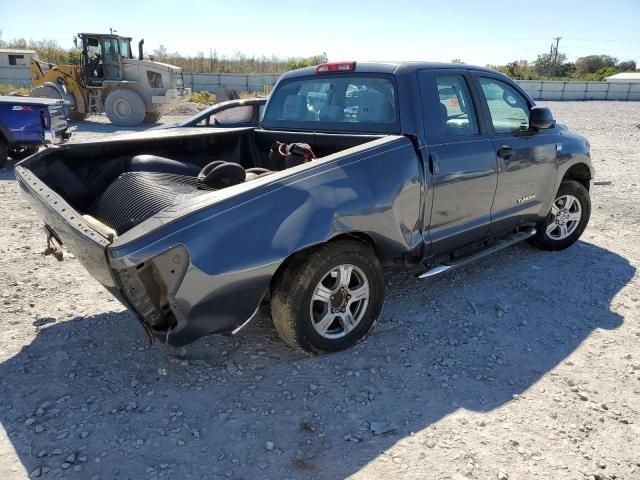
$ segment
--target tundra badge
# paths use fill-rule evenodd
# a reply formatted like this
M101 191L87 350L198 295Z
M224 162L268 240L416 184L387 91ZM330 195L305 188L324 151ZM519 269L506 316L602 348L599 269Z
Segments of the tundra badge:
M531 195L527 195L518 199L517 199L516 203L519 204L533 199L537 196L534 194L529 194Z

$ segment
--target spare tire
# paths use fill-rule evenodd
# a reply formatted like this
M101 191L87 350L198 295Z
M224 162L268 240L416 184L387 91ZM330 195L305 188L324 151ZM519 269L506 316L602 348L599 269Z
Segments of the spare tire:
M107 116L112 124L119 126L126 126L128 127L137 126L143 123L145 116L145 105L143 100L138 93L132 90L122 89L115 89L107 95L105 103L105 109Z

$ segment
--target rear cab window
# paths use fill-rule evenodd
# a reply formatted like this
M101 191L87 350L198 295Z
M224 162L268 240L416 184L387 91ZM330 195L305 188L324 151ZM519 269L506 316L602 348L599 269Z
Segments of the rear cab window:
M469 73L461 69L426 69L420 71L418 75L424 121L425 134L429 142L435 144L456 142L473 141L485 135L480 119L477 100L472 93L472 78Z
M308 77L294 78L281 82L272 94L265 111L262 124L264 128L287 129L305 129L309 130L366 132L379 133L396 133L400 132L397 103L397 89L392 75L376 74L346 74L320 74Z
M441 130L440 133L450 135L477 135L479 132L477 120L470 93L465 79L463 75L436 75L436 81L441 119L440 126Z

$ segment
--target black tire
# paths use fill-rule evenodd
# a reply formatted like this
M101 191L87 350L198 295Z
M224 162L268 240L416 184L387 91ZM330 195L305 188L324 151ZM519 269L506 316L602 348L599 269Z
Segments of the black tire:
M144 119L144 123L157 123L160 119L162 117L162 113L158 112L147 112L145 115Z
M105 102L105 111L111 123L117 126L123 126L130 127L137 126L143 123L145 116L145 104L139 94L132 90L122 89L117 89L110 92L107 96Z
M23 147L11 147L8 149L8 153L11 158L17 161L22 160L38 152L39 148L38 146L27 146Z
M8 156L8 146L1 134L0 137L0 169L4 168L7 162Z
M84 121L90 115L87 113L83 113L79 112L76 110L71 109L69 112L68 116L69 120L74 122L79 121Z
M580 237L584 231L589 221L591 210L591 204L588 190L581 184L574 180L563 180L555 196L554 205L563 197L569 195L575 198L579 202L580 212L580 219L572 233L565 238L559 239L552 238L546 231L551 224L556 222L556 216L550 211L546 218L536 226L537 234L531 239L531 243L537 247L546 250L562 250L574 244Z
M311 251L300 254L288 263L278 274L274 281L271 300L272 318L277 331L282 340L292 347L299 348L311 353L333 352L342 350L351 346L367 334L381 313L384 300L385 283L382 268L372 248L363 242L356 240L341 239L323 245ZM368 284L368 302L359 307L356 300L354 307L362 309L357 323L348 333L343 329L344 336L337 338L327 338L316 331L312 315L314 291L327 276L341 265L355 266L359 276L364 275ZM336 318L336 325L342 325L342 320Z

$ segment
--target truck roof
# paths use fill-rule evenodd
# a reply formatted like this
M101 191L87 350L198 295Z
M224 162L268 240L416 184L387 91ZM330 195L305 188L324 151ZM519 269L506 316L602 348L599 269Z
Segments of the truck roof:
M38 105L42 106L57 105L63 105L67 103L65 100L60 99L56 99L37 97L27 97L16 95L14 96L0 96L0 103L10 103L22 105Z
M467 69L491 72L494 71L488 68L458 63L446 63L419 61L400 61L396 62L390 61L378 61L374 62L355 62L355 72L362 73L382 73L399 75L402 74L408 74L419 70L434 69ZM315 75L316 73L316 66L311 66L287 72L282 77L283 79Z

